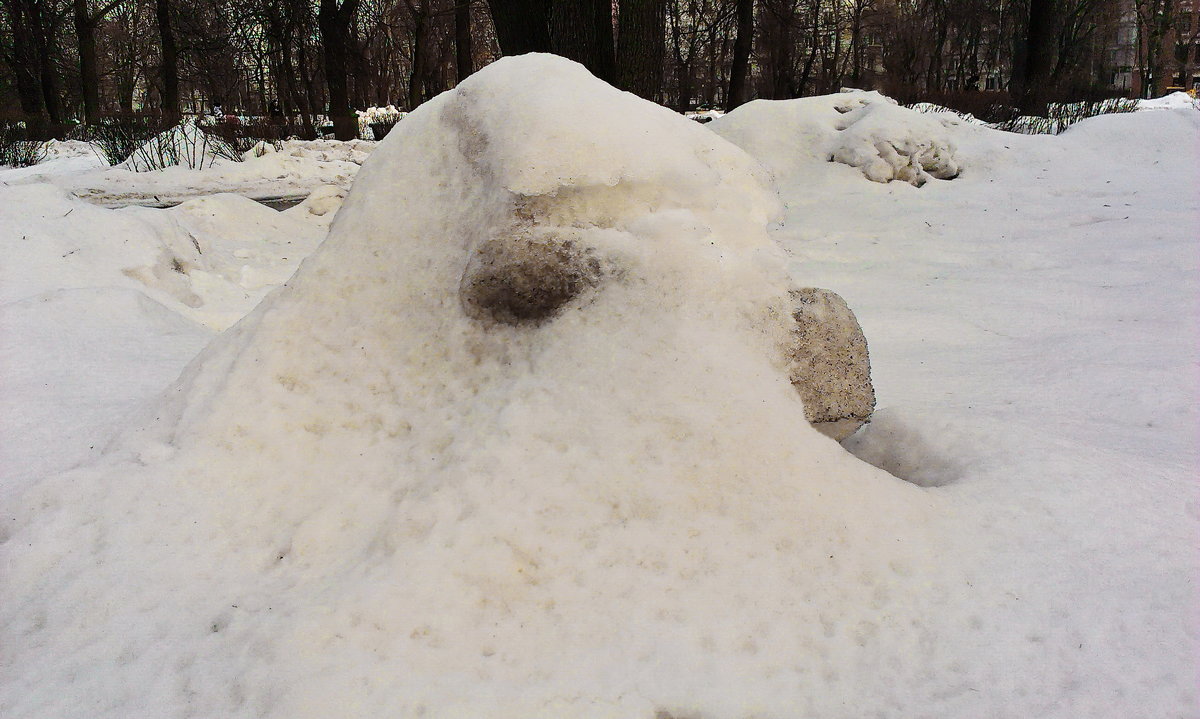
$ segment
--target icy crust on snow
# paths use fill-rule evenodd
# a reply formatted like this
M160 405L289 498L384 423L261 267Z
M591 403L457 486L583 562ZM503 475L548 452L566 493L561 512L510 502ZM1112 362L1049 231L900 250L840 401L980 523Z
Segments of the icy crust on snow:
M875 91L846 91L838 94L782 101L755 100L708 124L710 129L747 151L769 169L777 179L784 180L811 169L813 163L831 161L857 168L870 180L883 183L899 180L919 187L931 179L953 179L962 170L949 129L964 123L961 119L944 114L927 114L899 106L891 99Z
M207 348L154 410L99 463L36 485L6 520L0 605L5 674L0 700L4 716L155 716L653 717L850 716L923 702L942 686L944 671L928 648L940 598L934 498L850 456L807 424L780 350L787 334L785 261L764 232L776 204L752 159L694 122L599 83L573 62L537 55L502 59L405 118L368 161L325 242L286 286ZM509 324L468 317L459 294L464 269L485 242L568 241L608 269L545 322Z

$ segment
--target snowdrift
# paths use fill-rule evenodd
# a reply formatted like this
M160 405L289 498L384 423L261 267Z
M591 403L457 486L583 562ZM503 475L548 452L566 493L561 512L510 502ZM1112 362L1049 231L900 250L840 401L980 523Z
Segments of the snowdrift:
M1138 99L1138 109L1143 110L1177 110L1181 109L1188 110L1195 110L1200 109L1200 100L1183 91L1176 91L1161 97L1152 99Z
M945 595L936 501L922 490L862 463L811 427L786 372L787 292L784 258L764 231L778 207L754 160L701 125L600 83L574 62L534 55L498 61L404 119L368 159L324 242L286 285L208 347L155 407L97 463L39 483L4 517L0 609L3 716L218 716L633 717L850 716L923 701L940 686L942 670L909 660L934 640L929 623Z
M960 173L960 162L948 129L964 122L948 115L931 115L898 106L895 101L874 91L848 91L837 94L781 101L755 100L709 123L708 127L754 156L781 181L804 172L814 163L837 162L857 168L870 180L882 183L898 180L920 187L930 179L952 179Z
M212 167L224 161L238 161L241 155L230 145L218 137L209 135L199 128L194 119L189 118L151 138L139 147L122 163L116 167L136 172L145 172L161 170L167 167L178 166L193 170L201 170Z

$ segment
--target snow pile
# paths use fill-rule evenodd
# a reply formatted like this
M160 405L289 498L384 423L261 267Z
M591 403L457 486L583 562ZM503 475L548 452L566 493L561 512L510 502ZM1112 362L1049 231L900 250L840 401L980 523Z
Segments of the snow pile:
M85 157L90 158L98 156L98 150L96 146L89 142L78 140L66 140L50 139L45 144L46 161Z
M376 146L375 142L361 139L342 141L321 139L317 140L300 140L292 139L284 142L281 152L290 157L302 158L324 162L350 163L361 166Z
M320 188L302 204L282 214L236 195L217 195L164 210L139 208L111 211L80 201L45 183L0 188L0 220L6 261L0 267L0 394L21 409L0 414L1 495L30 479L76 464L110 437L113 420L136 406L140 398L160 391L214 334L244 316L272 289L285 281L323 238L345 191L335 187Z
M911 658L935 639L928 625L949 588L966 584L941 576L936 499L857 460L809 426L785 368L787 280L781 255L764 231L777 206L754 161L715 135L672 112L601 84L572 62L534 55L502 59L412 114L366 163L327 240L289 283L204 351L170 392L100 462L38 484L5 516L0 613L5 672L0 701L5 717L72 715L240 716L615 717L839 714L853 696L857 715L943 688L942 667ZM591 277L539 320L468 314L462 294L496 256L534 285L541 277L526 260L562 255Z
M919 102L906 106L910 109L923 114L949 114L954 116L960 120L969 124L980 125L985 125L989 124L970 113L961 112L952 108L934 103L924 102Z
M296 206L283 211L284 216L297 216L324 229L328 229L349 192L335 185L326 185L316 189L303 201Z
M1186 92L1177 91L1156 99L1138 99L1138 110L1176 110L1180 109L1193 110L1200 110L1200 100Z
M960 169L954 144L950 139L943 119L913 112L895 104L874 102L850 111L838 125L839 131L831 157L835 161L859 168L869 180L884 183L897 179L919 187L930 179L952 179L958 176Z
M382 138L376 136L372 124L394 125L408 115L390 104L385 107L370 107L365 110L356 111L360 137L369 137L376 141Z
M383 107L373 106L369 107L365 110L356 111L361 122L369 123L378 122L395 122L405 117L408 113L402 111L390 104Z
M60 170L57 165L78 162L89 162L88 167L96 165L80 157L25 169L40 171L19 173L11 171L0 174L0 180L15 184L48 182L96 204L115 206L134 204L165 205L218 193L231 193L253 198L304 197L318 187L332 184L347 190L369 150L359 144L347 143L286 141L282 150L248 157L242 162L218 162L199 171L183 166L172 166L157 172L133 172L119 167L72 171Z
M155 136L136 149L129 158L116 167L137 172L145 172L159 170L173 166L180 166L195 170L201 170L225 161L238 161L241 157L227 142L200 129L193 118L188 118L171 128Z
M242 156L243 162L224 161L216 151L219 140L206 141L194 128L180 133L173 130L148 143L123 166L108 167L89 144L77 142L49 143L48 159L30 168L0 169L0 185L50 183L95 204L116 207L138 204L156 206L174 204L198 197L221 193L230 193L258 199L302 198L321 186L334 185L347 191L359 169L375 146L374 142L358 140L343 142L323 140L311 141L289 140L279 144L261 143ZM134 171L155 166L161 161L177 156L176 150L194 159L153 172ZM191 139L199 144L189 146ZM161 152L158 143L165 143Z
M718 110L710 109L699 111L689 111L684 113L684 117L703 124L724 116L725 112Z
M707 125L715 132L741 147L761 162L780 180L810 170L815 162L834 161L857 168L870 180L882 183L899 180L919 187L931 178L950 179L959 175L960 167L950 129L965 123L949 115L928 115L898 106L894 101L876 92L850 91L832 95L781 101L756 100Z

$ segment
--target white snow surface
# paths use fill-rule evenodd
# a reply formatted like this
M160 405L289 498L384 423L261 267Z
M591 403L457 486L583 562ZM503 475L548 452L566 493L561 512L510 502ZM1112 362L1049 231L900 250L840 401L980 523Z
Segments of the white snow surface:
M1150 99L1139 99L1138 104L1138 110L1177 110L1181 109L1190 110L1200 110L1200 100L1185 92L1177 91L1161 97Z
M950 114L929 114L898 106L893 100L874 91L849 90L838 94L788 100L755 100L710 123L711 129L748 152L780 179L807 172L813 163L830 161L858 168L869 180L885 183L897 180L921 187L930 179L953 179L961 171L949 130L965 122Z
M220 140L210 137L199 128L193 118L188 119L160 133L143 144L124 162L116 167L135 172L145 172L163 169L168 166L178 166L193 170L202 170L213 165L221 159L230 159L222 155Z
M78 146L30 168L0 169L0 185L50 183L92 203L112 207L173 204L218 193L230 193L257 199L285 197L303 198L319 187L333 185L348 190L358 170L375 146L374 142L358 140L350 142L288 140L283 143L283 149L256 157L251 153L243 162L207 157L202 169L178 165L155 171L139 172L120 166L110 168L94 153L90 156L78 153Z
M108 211L77 199L46 183L0 187L0 225L3 229L5 262L0 267L0 392L9 410L0 414L0 467L4 468L0 497L53 470L64 469L94 453L109 439L114 416L131 410L177 376L181 365L193 357L217 331L224 330L254 308L266 293L286 280L322 239L343 193L336 187L320 188L296 208L280 213L245 198L224 194L192 200L167 210L140 208Z
M1059 137L1022 137L964 125L944 125L968 174L953 182L875 184L856 169L807 155L772 175L705 127L596 82L579 66L545 55L501 60L409 116L377 148L342 208L335 187L239 236L250 202L222 195L170 210L94 208L44 184L0 188L1 336L5 405L41 412L1 462L0 716L324 716L741 718L915 716L1196 716L1197 342L1197 115L1175 111L1086 120ZM880 407L875 420L846 443L853 455L808 427L782 364L783 303L791 283L829 287L845 296L867 332ZM617 270L540 326L484 325L464 315L458 279L480 242L532 234L568 237ZM297 233L316 238L336 212L329 236L280 290L263 299L235 296L231 256L273 275L255 293L284 280ZM199 283L191 272L155 283L124 269L159 266L164 251L217 279ZM741 145L809 150L766 121L742 126ZM150 387L179 368L238 305L249 316L214 339L157 399ZM89 431L72 428L77 406L94 408ZM122 431L99 457L107 402L109 431ZM86 463L63 474L60 455Z

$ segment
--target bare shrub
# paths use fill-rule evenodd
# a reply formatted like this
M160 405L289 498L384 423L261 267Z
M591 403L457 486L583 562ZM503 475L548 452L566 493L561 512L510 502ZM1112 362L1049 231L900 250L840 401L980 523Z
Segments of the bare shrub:
M31 139L31 134L24 123L2 123L0 127L0 165L16 167L23 167L35 165L45 158L45 142L35 139Z
M102 118L99 124L80 127L77 134L78 139L93 143L101 157L111 166L122 164L151 139L168 128L169 124L160 116L144 114L146 115L116 115Z

